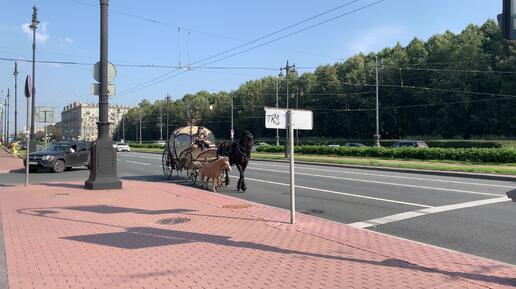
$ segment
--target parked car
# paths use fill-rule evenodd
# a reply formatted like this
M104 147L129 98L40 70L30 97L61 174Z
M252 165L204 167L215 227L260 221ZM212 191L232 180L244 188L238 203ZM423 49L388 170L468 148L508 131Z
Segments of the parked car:
M130 148L128 144L124 143L117 143L112 146L117 149L117 152L121 152L125 151L126 152L130 152Z
M29 170L34 171L41 169L50 169L56 173L61 173L65 170L68 170L74 167L86 166L89 170L90 166L90 162L91 142L52 142L47 147L40 151L29 153ZM24 160L24 166L26 166L26 160Z
M157 141L156 144L163 146L167 145L166 144L166 142L164 141Z
M361 143L347 143L346 142L345 147L365 147L365 145Z
M411 147L418 148L428 148L428 146L425 142L421 141L415 141L410 140L406 141L400 141L396 143L391 146L393 148Z

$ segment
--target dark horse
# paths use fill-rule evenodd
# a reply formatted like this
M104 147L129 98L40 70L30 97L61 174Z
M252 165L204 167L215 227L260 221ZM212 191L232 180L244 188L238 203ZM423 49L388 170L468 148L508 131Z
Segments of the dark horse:
M237 186L237 190L240 191L241 190L245 192L247 188L245 182L244 177L244 173L247 166L251 158L251 151L254 144L254 137L252 133L248 131L244 131L242 135L238 140L226 143L220 144L217 150L217 158L220 156L224 156L229 158L230 164L232 166L236 166L240 174L239 180ZM227 170L225 182L226 186L229 185L229 178Z

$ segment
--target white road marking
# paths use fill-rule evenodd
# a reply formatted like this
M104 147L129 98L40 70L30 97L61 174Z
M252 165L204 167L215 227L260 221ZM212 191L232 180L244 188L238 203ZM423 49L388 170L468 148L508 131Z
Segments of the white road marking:
M387 182L358 179L341 177L322 175L303 173L296 172L296 175L300 175L316 177L334 179L351 181L356 182L370 183L377 184L393 186L406 187L433 190L449 192L455 192L469 194L491 196L495 196L499 197L503 194L497 194L478 192L462 190L454 189L433 187L413 185ZM248 169L261 171L274 172L288 174L288 172L268 169L250 168Z
M491 204L510 201L507 197L501 197L503 198L498 198L482 200L443 206L435 207L414 211L406 212L380 218L349 224L348 225L358 228L367 228L371 227L400 221L418 217L421 216L443 212L486 205Z
M359 172L355 172L340 170L332 170L315 168L311 168L303 166L297 166L296 169L315 171L330 172L348 174L371 176L384 177L402 179L425 181L438 182L445 183L460 184L478 186L494 187L503 188L513 188L516 186L489 184L481 183L463 182L459 181L443 180L430 178L424 178L412 177L392 175L381 174L367 173ZM265 167L277 167L284 168L288 169L288 166L263 164L258 164L254 163L251 167L253 167L256 165L260 166L261 165Z
M328 190L317 188L302 186L296 185L296 188L327 193L347 196L352 197L372 200L393 203L407 205L426 208L432 208L432 206L422 204L406 202L399 201L381 198L372 197L366 196L347 193ZM245 178L245 180L253 181L258 182L276 185L285 186L290 186L290 184L284 183L275 182L263 180L251 178ZM229 176L233 178L237 179L240 177L234 176Z
M123 155L118 155L121 156L135 158L153 159L157 160L161 160L161 157L157 158L158 157L142 156L125 154Z
M139 162L127 160L125 160L125 162L144 165L150 166L151 164Z

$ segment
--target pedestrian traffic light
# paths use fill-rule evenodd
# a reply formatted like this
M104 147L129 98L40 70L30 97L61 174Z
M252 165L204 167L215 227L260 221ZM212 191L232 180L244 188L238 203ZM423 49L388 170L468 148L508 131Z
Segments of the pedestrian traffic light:
M516 0L503 0L503 13L498 16L498 20L502 33L503 38L507 40L516 40Z

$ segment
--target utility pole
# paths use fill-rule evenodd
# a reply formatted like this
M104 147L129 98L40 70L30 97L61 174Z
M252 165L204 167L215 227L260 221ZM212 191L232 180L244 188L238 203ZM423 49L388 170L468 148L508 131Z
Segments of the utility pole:
M5 132L4 127L5 129L5 124L4 115L5 107L0 101L0 120L1 124L0 129L1 133L0 135L2 144L6 143L5 142Z
M7 93L7 114L6 121L7 125L6 128L7 134L6 132L7 138L7 142L9 142L10 130L10 91L8 88Z
M109 113L109 95L108 86L109 82L108 69L108 15L109 7L108 0L100 0L100 46L99 101L98 108L99 112L98 133L98 138L93 144L91 150L91 167L89 179L85 183L86 189L95 190L122 189L122 183L117 175L117 154L116 150L113 146L113 142L109 135L110 130Z
M281 68L281 71L285 70L286 72L286 95L287 101L286 106L287 104L287 111L289 108L289 73L295 71L295 64L293 65L289 65L289 61L287 60L286 66ZM287 129L286 132L286 141L287 139L285 146L285 158L288 158L289 156L288 144L289 142L289 134Z
M5 98L4 101L3 119L3 135L4 143L6 143L8 142L7 127L7 112L8 108L7 103L7 98Z
M280 75L279 73L276 79L276 108L279 108L279 82L282 75L280 70ZM279 139L279 129L276 129L276 146L279 146L280 144Z
M167 92L166 103L166 132L167 142L170 136L169 133L169 114L170 102L171 98L169 94Z
M303 90L299 91L299 87L297 85L296 90L296 109L299 109L299 97L304 95ZM296 146L299 146L299 131L300 130L296 129Z
M17 87L17 83L18 69L17 62L15 62L15 65L13 75L15 78L15 89L14 93L15 97L14 102L15 107L14 108L14 140L17 140L18 136L18 115L17 106L18 108L17 101L17 91L18 91Z
M142 119L141 112L140 110L139 117L139 143L142 144Z
M32 67L32 92L31 96L32 100L31 108L30 141L26 145L30 147L30 151L35 152L37 149L35 135L35 114L36 104L35 100L36 96L36 80L35 73L36 51L36 30L39 23L37 16L37 10L36 6L33 6L32 22L29 28L31 28L33 32L33 41L32 48L33 52Z
M125 113L122 118L122 136L124 144L126 142L125 133Z
M230 137L231 141L234 141L234 92L232 92L231 95L231 124Z
M376 78L376 134L374 135L375 145L376 147L380 147L380 130L379 126L380 122L379 119L379 76L378 59L378 55L375 56Z
M160 105L160 141L164 140L163 139L163 121L162 108Z

